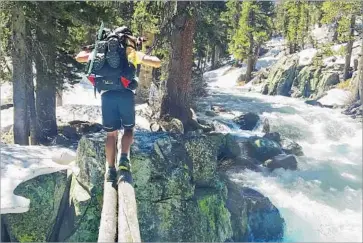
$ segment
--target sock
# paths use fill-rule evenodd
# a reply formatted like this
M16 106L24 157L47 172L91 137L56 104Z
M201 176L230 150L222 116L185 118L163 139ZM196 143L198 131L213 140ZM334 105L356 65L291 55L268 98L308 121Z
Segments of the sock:
M111 166L108 166L109 169L115 169L115 165Z
M121 158L127 158L128 156L128 154L126 153L121 153Z

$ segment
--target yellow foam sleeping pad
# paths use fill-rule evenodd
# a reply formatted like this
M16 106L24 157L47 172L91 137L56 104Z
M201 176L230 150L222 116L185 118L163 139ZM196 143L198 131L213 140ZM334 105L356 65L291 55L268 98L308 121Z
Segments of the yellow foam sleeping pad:
M128 61L134 65L135 66L142 63L142 61L145 55L144 53L137 51L136 51L132 48L128 48L127 53L128 51Z
M143 59L145 55L144 53L137 51L136 51L132 48L128 47L127 51L128 55L128 61L134 65L136 68L136 65L141 64ZM82 51L75 57L76 61L77 61L81 63L87 63L89 60L91 56L91 52L83 51Z

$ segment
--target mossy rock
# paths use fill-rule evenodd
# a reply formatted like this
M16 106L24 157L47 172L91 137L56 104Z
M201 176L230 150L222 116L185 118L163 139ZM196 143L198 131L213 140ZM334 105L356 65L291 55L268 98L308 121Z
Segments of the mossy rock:
M231 220L233 231L233 235L232 240L235 242L278 242L282 241L284 233L285 223L284 219L281 216L278 209L273 205L269 199L258 192L252 189L244 187L242 184L238 184L230 180L227 180L228 196L227 202L226 204L228 209L231 214Z
M67 176L65 171L61 171L53 173L42 175L22 183L15 189L14 194L28 198L30 201L30 207L28 212L16 214L7 214L5 217L7 229L11 238L16 241L23 242L40 242L49 241L53 231L53 228L56 222L58 212L65 190L67 182Z
M280 145L276 142L272 140L265 138L256 137L252 137L248 139L249 156L258 160L262 162L261 163L279 154L282 154L283 152Z
M279 60L278 62L271 71L267 79L268 87L267 94L272 95L281 95L288 96L291 89L293 83L297 76L298 55L293 55L290 57L285 57Z
M66 237L63 241L72 242L96 242L98 238L98 231L101 217L102 203L102 194L95 195L91 195L77 180L75 176L73 176L71 185L69 203L70 201L70 207L65 213L65 223L72 225L73 231L69 232L63 231L61 236Z
M219 154L226 148L226 137L222 134L197 135L193 134L186 135L148 134L141 134L135 136L135 145L132 149L133 153L131 157L132 169L138 207L138 214L142 240L149 241L224 241L232 235L228 210L224 207L227 194L226 187L219 176L217 169ZM151 143L146 149L140 141ZM195 192L197 187L204 188ZM207 189L208 194L201 193Z
M80 173L77 175L72 175L71 187L70 187L68 204L65 210L62 225L61 224L58 241L77 242L96 242L98 238L98 230L100 222L103 200L103 191L106 160L105 153L105 133L96 133L83 136L80 141L78 146L76 164L80 169Z
M199 228L197 225L196 227L199 232L200 238L196 238L195 241L214 242L219 242L231 238L233 234L231 222L231 215L225 205L225 196L212 192L214 193L204 193L204 195L198 195L196 200L197 200L199 219Z

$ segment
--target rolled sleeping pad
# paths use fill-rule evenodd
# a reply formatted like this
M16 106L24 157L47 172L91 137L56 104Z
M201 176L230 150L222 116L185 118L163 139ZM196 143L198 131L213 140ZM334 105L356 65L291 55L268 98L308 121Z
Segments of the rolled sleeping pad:
M86 51L83 51L79 52L75 58L77 62L82 63L86 63L90 60L89 59L91 52Z

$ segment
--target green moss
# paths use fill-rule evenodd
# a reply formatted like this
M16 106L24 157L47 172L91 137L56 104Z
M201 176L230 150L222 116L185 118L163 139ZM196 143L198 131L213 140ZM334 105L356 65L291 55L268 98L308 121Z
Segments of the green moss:
M221 196L217 194L213 194L209 195L205 195L197 200L198 207L201 217L200 224L204 231L208 232L208 234L204 234L204 238L200 240L208 242L215 241L224 241L232 236L232 229L229 211L225 208L225 203Z
M20 236L19 241L19 242L23 243L21 242L36 242L37 240L37 236L31 233L29 234L25 234Z
M212 185L216 176L217 162L217 158L219 147L209 139L206 137L199 137L188 140L185 144L185 147L189 156L193 162L193 178L197 185L208 185L208 186Z
M17 195L24 196L30 200L30 207L28 212L17 214L8 214L7 219L9 230L11 235L21 242L37 242L46 241L52 232L56 219L61 200L65 190L66 184L66 172L57 172L50 174L42 175L21 184L15 189L14 193Z
M210 212L214 209L213 208L211 204L214 202L208 197L198 201L198 206L203 216L207 219L207 223L209 230L209 231L214 232L216 229L214 214L214 212Z
M160 227L162 231L168 232L172 228L171 221L172 223L171 212L171 204L170 204L164 203L161 208L161 222Z

